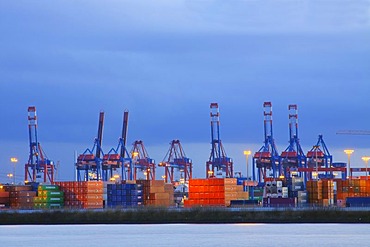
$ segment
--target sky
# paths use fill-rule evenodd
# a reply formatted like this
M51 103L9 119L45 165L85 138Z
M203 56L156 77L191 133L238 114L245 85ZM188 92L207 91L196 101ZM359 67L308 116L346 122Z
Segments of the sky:
M158 163L163 160L172 139L179 139L188 157L194 161L194 177L205 177L205 165L210 153L210 102L218 102L220 109L220 133L227 155L234 159L234 170L245 172L246 163L243 150L257 151L263 145L263 101L272 102L274 138L280 153L288 146L288 104L298 104L299 137L305 153L315 145L319 134L323 134L326 143L336 161L346 161L345 148L355 148L351 163L353 167L364 165L360 156L370 155L370 136L336 135L337 130L370 130L369 100L370 84L370 0L344 1L235 0L231 1L208 0L158 1L93 0L63 1L1 0L0 6L0 85L2 114L0 144L0 181L7 180L6 174L14 170L9 157L17 157L16 179L23 182L24 166L28 159L27 106L36 106L38 117L38 138L49 159L59 162L58 180L74 180L74 155L92 147L97 131L99 111L105 111L103 152L116 146L120 135L124 110L129 110L128 144L142 139L149 154ZM157 177L164 173L163 169L157 168Z

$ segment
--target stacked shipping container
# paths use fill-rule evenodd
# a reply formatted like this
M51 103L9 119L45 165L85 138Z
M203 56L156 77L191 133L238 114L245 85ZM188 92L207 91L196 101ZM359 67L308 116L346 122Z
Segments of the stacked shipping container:
M64 194L63 192L59 190L59 186L55 185L39 185L38 188L37 195L38 196L34 198L34 207L36 208L43 209L56 208L60 208L64 206Z
M12 185L8 186L5 186L5 191L9 191L9 197L10 207L16 209L33 209L33 202L35 195L36 197L36 192L32 191L32 187L31 186L23 185Z
M60 190L64 192L64 203L65 207L70 208L81 208L90 209L99 208L103 208L103 181L90 181L78 182L72 181L74 182L55 182L54 184L59 186Z
M337 191L336 195L337 203L338 206L343 206L344 208L345 204L346 198L351 197L369 197L370 195L370 180L362 179L341 180L335 179Z
M237 185L237 180L234 178L211 178L209 179L193 179L189 180L189 199L184 202L184 207L201 206L230 206L230 202L233 200L249 200L249 193L244 191L243 190L243 185Z
M174 189L172 184L167 184L162 180L151 180L150 183L149 200L147 201L147 205L156 206L161 206L165 207L174 206Z
M107 206L111 208L120 207L135 207L143 205L143 192L141 188L144 187L140 184L129 184L125 183L127 184L108 184L107 187Z
M310 180L312 181L307 181L307 186L306 184L308 195L309 204L321 206L326 206L333 205L334 203L334 184L333 180Z
M9 192L4 189L6 188L2 185L0 185L0 208L10 207L10 203Z
M147 206L164 207L174 206L175 202L174 197L174 189L172 184L167 184L162 180L136 180L136 184L141 186L140 188L142 191L143 205Z

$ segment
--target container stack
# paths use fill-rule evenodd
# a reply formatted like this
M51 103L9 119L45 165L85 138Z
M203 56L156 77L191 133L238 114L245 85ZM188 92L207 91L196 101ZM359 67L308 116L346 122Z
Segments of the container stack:
M323 180L322 186L323 185L322 191L323 199L322 205L325 206L333 205L334 203L334 184L333 180Z
M39 185L38 188L37 195L38 196L34 198L34 207L37 209L45 209L58 208L62 208L64 205L64 194L60 189L58 185Z
M249 196L249 199L252 199L257 200L261 202L263 200L264 188L262 187L251 187L249 188L251 192Z
M345 206L348 207L370 207L370 197L349 197L345 199L347 200L346 201Z
M144 205L149 205L150 201L150 180L136 180L136 184L139 185L141 185L142 194L143 202Z
M289 198L289 192L288 187L282 187L281 192L282 190L282 198Z
M67 182L54 182L55 185L59 186L60 190L64 193L64 206L71 209L78 208L83 208L82 198L81 193L82 195L82 190L79 185L80 182L76 182L74 181L70 182L66 181Z
M189 199L184 201L184 207L205 206L225 206L225 192L224 179L218 178L213 178L211 179L193 179L189 180Z
M143 192L141 188L144 187L140 184L125 183L121 184L107 184L107 206L111 208L124 207L135 207L142 206L143 204Z
M64 203L65 207L70 208L81 208L90 209L103 208L103 195L104 191L103 186L103 181L88 181L78 182L72 181L74 182L57 182L53 183L60 187L60 190L64 192Z
M347 206L346 205L346 199L348 198L363 197L369 197L370 195L370 180L363 179L359 179L343 180L337 179L335 180L334 180L336 184L336 197L337 205L343 207Z
M285 186L283 185L285 185L283 180L279 180L273 179L274 180L266 181L266 182L264 190L264 197L262 203L264 207L295 207L295 198L289 198L289 187Z
M308 200L310 204L321 206L326 206L333 205L334 203L334 184L333 180L329 179L329 180L318 180L307 181Z
M293 177L287 180L288 192L288 197L291 198L297 198L297 204L300 208L301 207L307 206L308 200L308 194L304 187L304 179L301 177Z
M150 183L150 191L148 203L147 205L156 206L161 206L165 207L174 206L174 192L173 185L171 184L165 184L164 180L151 180Z
M284 197L287 198L287 187L283 187L283 181L279 180L274 180L270 181L266 181L265 188L264 187L265 193L265 198L283 198L283 188L285 188L284 191Z
M321 206L323 197L322 196L322 180L309 180L311 181L307 181L306 188L307 188L308 196L308 200L311 205L317 205Z
M307 205L308 201L308 195L307 191L298 191L298 193L297 202L298 206L302 207Z
M288 193L290 198L294 198L298 197L299 190L300 191L304 191L304 181L302 177L293 177L287 180L288 190L289 191Z
M237 186L237 180L234 178L211 178L209 179L193 179L189 180L189 199L184 201L184 207L203 206L230 206L231 201L238 200L249 200L249 193L243 191L243 184Z
M34 197L36 196L36 192L32 191L32 187L27 185L16 185L14 186L8 186L4 189L9 192L10 203L10 207L14 209L33 209L34 203Z
M6 188L2 185L0 185L0 209L2 208L6 208L10 206L10 203L9 192L4 189Z

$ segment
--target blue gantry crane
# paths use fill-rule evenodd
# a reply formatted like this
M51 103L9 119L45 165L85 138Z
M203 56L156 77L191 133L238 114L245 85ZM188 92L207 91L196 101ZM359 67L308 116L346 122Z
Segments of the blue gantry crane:
M166 183L170 183L174 184L180 182L184 183L192 178L192 160L189 158L187 158L185 153L179 140L171 140L170 147L162 162L159 163L159 166L165 168L165 173L164 178ZM175 171L179 171L181 176L176 181L175 175Z
M128 120L128 111L124 111L123 120L122 133L116 148L111 148L108 153L104 154L102 164L102 168L104 172L105 176L103 180L107 181L109 179L114 179L114 171L121 169L121 173L120 178L122 180L133 180L133 166L132 160L130 156L126 147L127 140Z
M77 177L77 181L87 181L94 180L98 181L102 180L108 176L104 173L108 171L106 171L102 174L101 164L102 162L102 156L104 156L102 149L103 128L104 124L104 112L100 112L99 116L98 131L98 135L94 140L94 144L91 149L87 148L82 154L78 155L76 163Z
M306 167L306 157L304 153L300 144L298 133L298 110L297 105L288 105L289 115L289 145L281 154L281 162L283 169L285 178L289 178L292 172L296 168ZM300 177L305 174L303 174L300 172L297 173Z
M142 140L137 140L133 143L133 147L131 151L131 155L133 164L133 179L136 180L139 178L139 174L140 172L144 175L146 180L155 180L155 169L156 167L155 160L151 158L150 158Z
M264 145L254 154L253 159L253 180L258 181L259 185L263 185L265 178L270 177L275 178L280 177L283 173L281 166L280 157L277 150L273 136L272 119L272 102L264 102L263 106L264 108ZM257 180L256 175L255 168L257 168Z
M28 162L25 166L25 181L30 182L36 182L39 180L45 183L54 181L54 173L55 167L53 161L49 160L38 141L38 134L37 127L38 129L36 107L31 105L28 109L28 117L29 139L29 147L30 149Z
M226 153L222 144L220 137L220 115L219 110L218 103L211 103L210 106L211 128L211 153L209 159L206 163L206 178L212 177L216 177L214 176L219 175L232 178L233 176L233 162L231 158L227 157ZM215 169L217 170L217 174L215 174Z
M323 135L320 134L318 137L318 141L317 141L316 145L314 145L310 151L308 151L306 156L307 158L307 167L312 169L314 172L316 168L316 170L319 171L325 170L325 176L333 176L332 172L329 170L331 170L332 162L332 156L329 151L323 139ZM311 179L312 174L308 172L309 179ZM325 169L320 169L320 168L324 168Z

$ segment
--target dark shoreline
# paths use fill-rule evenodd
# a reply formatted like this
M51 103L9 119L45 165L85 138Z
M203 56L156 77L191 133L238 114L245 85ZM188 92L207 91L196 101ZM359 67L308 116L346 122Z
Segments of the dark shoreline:
M34 211L18 211L8 210L0 211L0 225L11 225L38 224L42 225L67 224L165 224L188 223L204 224L209 223L293 223L370 223L370 211L365 209L363 210L349 210L325 208L319 209L303 209L299 210L295 209L271 209L267 210L211 208L176 209L158 208L142 208L140 209L127 209L83 210L56 210Z

